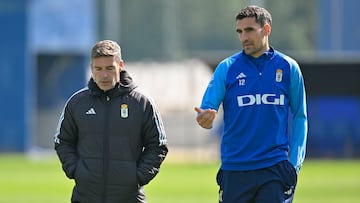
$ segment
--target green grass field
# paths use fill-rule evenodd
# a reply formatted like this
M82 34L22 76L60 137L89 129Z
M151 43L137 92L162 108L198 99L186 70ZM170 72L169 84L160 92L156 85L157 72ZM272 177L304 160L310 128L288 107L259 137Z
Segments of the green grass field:
M0 203L60 203L69 202L73 182L67 179L61 170L61 166L56 158L44 158L30 159L25 156L19 155L0 155ZM315 160L307 159L300 174L297 190L294 203L353 203L360 202L360 160ZM148 203L206 203L217 202L217 189L215 177L219 163L207 164L190 164L167 162L165 161L160 173L149 185L145 187L148 197Z

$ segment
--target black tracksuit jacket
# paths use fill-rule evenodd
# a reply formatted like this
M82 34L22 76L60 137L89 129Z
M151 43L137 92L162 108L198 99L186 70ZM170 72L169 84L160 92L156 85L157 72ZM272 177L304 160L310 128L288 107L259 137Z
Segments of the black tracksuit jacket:
M142 187L155 177L168 151L166 144L166 136L160 114L151 99L140 92L126 71L122 71L120 75L120 83L113 89L104 93L91 78L87 87L77 92L69 98L61 115L55 136L55 149L60 160L64 171L67 177L76 181L72 196L72 202L89 203L131 203L146 202Z

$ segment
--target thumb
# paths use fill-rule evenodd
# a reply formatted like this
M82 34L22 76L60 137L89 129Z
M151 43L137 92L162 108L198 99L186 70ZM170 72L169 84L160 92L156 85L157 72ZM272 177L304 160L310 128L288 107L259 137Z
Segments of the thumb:
M200 113L204 111L202 109L198 107L194 107L194 110L198 113Z

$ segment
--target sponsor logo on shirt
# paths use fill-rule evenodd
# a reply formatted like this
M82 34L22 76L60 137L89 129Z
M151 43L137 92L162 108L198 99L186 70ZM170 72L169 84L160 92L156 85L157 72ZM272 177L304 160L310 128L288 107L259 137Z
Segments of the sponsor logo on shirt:
M259 105L263 104L268 105L284 105L285 98L286 97L282 94L278 96L275 94L256 94L254 95L247 95L237 96L238 105L239 107L255 105Z

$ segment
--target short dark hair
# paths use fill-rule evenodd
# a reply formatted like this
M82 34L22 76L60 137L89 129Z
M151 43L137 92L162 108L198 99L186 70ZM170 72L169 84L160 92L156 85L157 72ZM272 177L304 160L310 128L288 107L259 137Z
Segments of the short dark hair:
M264 8L257 6L248 6L244 8L240 10L240 11L236 16L236 20L240 20L249 17L255 17L255 22L259 24L261 25L259 26L264 26L267 22L270 26L272 22L272 18L270 13Z
M120 62L122 58L121 55L121 49L118 43L114 41L110 40L104 40L97 42L93 47L91 51L91 60L95 59L96 58L107 56L114 56L116 61L119 62Z

